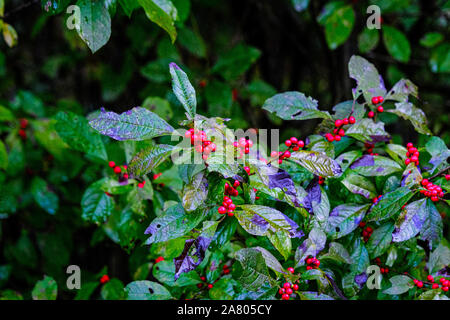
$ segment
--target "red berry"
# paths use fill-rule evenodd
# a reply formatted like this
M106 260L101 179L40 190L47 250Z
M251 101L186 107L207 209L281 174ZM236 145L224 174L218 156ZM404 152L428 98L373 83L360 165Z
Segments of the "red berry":
M384 99L382 96L379 96L378 98L378 102L381 103L383 103Z
M434 279L432 275L428 275L427 278L428 281L433 282L434 282Z
M110 279L108 275L103 275L100 279L100 283L105 284L105 283L109 282Z
M305 145L304 141L303 140L299 140L297 144L297 145L299 148L303 148Z
M115 162L113 161L111 161L108 163L109 167L114 168L115 166Z
M292 273L296 272L295 271L293 267L289 267L287 270L288 272Z
M114 169L114 172L117 174L121 173L121 168L118 166L117 165Z
M335 138L330 134L326 134L328 135L326 136L328 141L330 142L334 141Z
M158 263L165 260L164 259L161 255L160 258L159 256L156 260L155 258L155 263Z
M376 114L372 111L371 110L368 114L369 119L370 118L373 118L375 115Z
M341 141L341 137L342 138L340 135L336 135L334 138L335 141Z
M345 118L342 120L344 125L348 125L349 123L349 119L347 118Z
M228 206L228 208L229 210L234 211L236 207L236 205L232 203Z
M278 152L276 151L272 151L270 155L273 159L274 158L278 156Z
M250 172L250 168L247 166L245 166L244 169L247 173L248 175Z
M228 215L230 217L234 216L234 214L231 210L231 213L229 209L227 216Z
M422 288L423 286L423 282L422 281L418 281L418 283L416 284L418 288Z
M410 160L409 158L405 160L405 165L409 165L411 162L411 158Z
M287 294L283 294L282 296L282 300L289 300L290 296Z
M203 283L198 283L197 286L199 289L203 287Z
M299 288L300 287L296 284L295 283L292 287L294 291L297 291Z
M421 182L421 183L423 186L427 186L429 184L429 180L427 179L423 179Z
M409 142L407 145L407 149L409 149L413 147L413 143Z
M290 140L292 143L293 144L297 144L298 143L298 139L295 137L291 137Z
M345 137L345 130L344 129L340 129L339 131L339 135L343 137L344 135Z
M371 100L372 104L376 105L377 104L379 103L379 98L377 97L373 97Z
M384 111L384 110L383 106L378 106L377 110L379 113L383 113Z
M203 281L206 281L206 277L203 276L199 278Z
M436 283L435 282L432 286L432 289L438 289L439 287L440 286Z
M28 125L28 120L23 118L21 119L20 120L20 128L25 129Z
M286 294L285 293L285 289L284 288L280 288L278 291L280 295Z
M440 199L436 196L432 196L431 199L433 202L438 202L439 200Z
M448 175L445 175L445 178L448 182L450 179L450 174L446 174Z
M284 152L283 157L283 158L287 158L291 157L291 155L290 150L289 152L288 150Z
M220 206L218 209L219 214L224 214L228 211L227 210L224 206Z
M448 286L444 286L443 288L442 286L442 289L444 292L448 292L449 291L449 287Z
M226 275L230 273L230 270L229 269L225 269L224 272L225 276Z
M289 295L293 293L293 290L291 288L287 288L289 289L286 289L286 294L290 294Z
M342 126L343 125L343 121L339 119L338 118L335 122L335 126L338 128Z
M291 140L286 140L285 143L286 146L289 147L293 144L292 143Z
M208 286L208 289L212 289L213 288L213 284L208 284L207 288Z
M283 288L287 289L291 287L291 284L286 282L286 283L283 284Z
M351 124L355 124L356 122L356 121L355 117L351 116L349 118L349 123Z
M125 173L123 176L124 179L128 179L129 177L129 175Z

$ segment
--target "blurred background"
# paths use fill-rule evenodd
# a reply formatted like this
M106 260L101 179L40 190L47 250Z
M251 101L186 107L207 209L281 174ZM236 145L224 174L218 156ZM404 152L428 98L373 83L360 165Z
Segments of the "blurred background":
M91 279L105 272L104 265L112 275L121 276L123 281L135 277L148 260L148 249L139 245L132 254L126 250L134 241L111 235L108 230L86 225L79 217L79 203L85 188L97 179L105 164L86 162L81 154L60 153L52 147L55 141L50 129L51 123L39 119L50 119L61 109L85 116L101 107L118 112L140 105L149 108L174 125L184 118L184 111L172 93L168 64L175 61L187 72L197 92L199 104L198 112L206 115L230 118L229 126L236 128L283 128L283 136L305 137L314 131L319 121L283 121L262 110L263 101L280 91L299 91L318 100L320 110L328 110L341 101L352 99L351 90L355 85L348 75L347 64L353 54L361 55L373 63L383 77L388 89L402 78L408 78L419 87L419 106L428 116L430 129L449 145L450 75L450 0L333 1L279 0L171 0L177 11L175 22L176 38L174 44L167 32L147 18L145 11L132 1L97 0L105 3L111 18L111 35L106 44L93 54L77 32L66 27L66 7L76 1L50 1L4 0L2 9L3 37L0 44L0 114L2 138L8 151L9 166L0 173L0 289L6 288L0 297L27 297L27 290L45 273L64 283L64 265L80 263L89 270ZM409 122L384 114L382 120L388 124L387 130L400 142L421 140ZM35 204L43 192L41 188L54 192L58 199L56 216ZM374 4L380 8L382 20L381 30L369 30L366 26L368 6ZM20 118L30 119L31 125L27 140L16 135ZM73 297L72 292L62 292L62 297Z

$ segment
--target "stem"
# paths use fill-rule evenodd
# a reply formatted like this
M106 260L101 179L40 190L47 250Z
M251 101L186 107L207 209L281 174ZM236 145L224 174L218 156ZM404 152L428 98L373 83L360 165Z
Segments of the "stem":
M450 170L450 166L449 166L445 168L429 178L427 179L430 180L431 180L439 176L449 170Z

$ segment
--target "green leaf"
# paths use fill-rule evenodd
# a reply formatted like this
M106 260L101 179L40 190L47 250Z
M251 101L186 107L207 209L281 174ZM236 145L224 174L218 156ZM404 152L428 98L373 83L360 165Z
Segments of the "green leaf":
M365 142L373 140L384 140L386 141L390 139L389 134L385 130L383 122L379 122L375 123L372 119L366 118L359 120L346 131L346 135L350 137L354 138L362 142Z
M351 5L343 6L336 6L332 3L326 5L326 7L333 6L333 7L330 11L326 8L321 12L327 16L324 18L321 16L318 17L319 23L325 26L325 35L327 43L330 49L334 50L335 49L346 41L350 35L355 21L355 15L353 9ZM335 2L340 4L340 1Z
M342 169L336 161L321 153L310 151L298 151L291 154L290 160L300 165L312 173L319 176L326 177L339 177L342 173Z
M113 278L105 284L104 285L101 290L101 297L105 300L122 300L125 296L124 286L122 282L119 279Z
M192 54L198 57L204 58L206 55L206 46L203 39L199 34L195 33L190 29L186 27L179 30L178 42Z
M325 229L328 235L334 239L340 238L350 233L356 229L366 213L370 206L369 204L364 205L352 204L344 204L338 206L332 210L329 217L328 222Z
M390 244L392 240L392 233L394 229L394 225L392 222L388 222L375 229L369 239L366 245L368 251L371 258L379 257L388 249Z
M432 72L437 73L449 73L450 71L450 44L449 42L445 42L433 49L429 62Z
M395 28L387 25L383 25L383 40L386 48L390 55L397 60L406 63L410 60L411 50L409 42L406 36L402 32Z
M432 252L431 252L427 266L429 273L430 274L434 274L440 270L450 265L450 249L442 243Z
M420 40L420 44L425 47L430 48L435 46L439 43L444 39L444 37L441 33L435 32L427 32Z
M370 177L377 176L387 176L391 174L402 170L402 166L396 162L386 157L380 156L364 155L364 156L355 161L350 167L352 170L361 175Z
M128 284L125 288L127 295L127 300L165 300L172 299L170 292L163 286L158 283L145 280L140 281L135 281Z
M418 88L414 83L409 80L405 79L401 79L394 85L385 98L385 100L395 100L399 102L407 102L408 100L409 95L411 95L416 98L418 98Z
M331 242L329 245L329 250L326 254L321 256L321 260L324 259L330 259L342 263L352 264L353 262L350 255L343 245L339 243L335 242Z
M418 234L428 216L427 213L427 199L425 198L407 205L398 220L396 224L396 229L393 234L393 242L400 242L405 241L410 239Z
M362 238L357 237L354 242L353 245L351 252L351 258L353 262L354 263L350 266L352 273L354 273L359 274L363 272L366 272L367 268L370 264L369 254L364 244L361 239Z
M193 211L203 204L207 198L208 193L207 180L204 171L201 171L194 176L190 182L190 183L185 185L182 192L183 196L182 197L182 203L185 210L189 212Z
M354 99L358 98L362 93L366 101L369 102L373 96L385 96L386 90L381 82L381 78L375 66L362 57L353 55L350 60L348 67L350 77L356 81L358 86L354 89L353 94ZM353 125L350 129L354 127Z
M49 188L45 180L38 177L33 179L31 186L31 192L37 204L43 209L50 214L54 215L57 211L59 206L59 199L57 195L51 190Z
M16 31L14 28L14 27L7 23L2 20L1 23L2 23L3 37L6 43L10 48L16 46L18 42L18 36Z
M236 284L235 280L222 278L215 282L213 288L209 290L209 295L211 299L218 300L234 300L235 295L234 286Z
M447 147L445 143L441 138L437 137L431 137L425 145L426 151L433 157L428 161L433 167L429 174L433 174L442 169L448 165L447 158L450 157L450 151Z
M128 17L131 17L132 12L136 9L139 8L139 4L137 0L118 0L121 6L125 13Z
M378 30L374 29L364 28L362 32L359 34L358 39L358 43L359 49L361 53L366 53L372 50L378 45L379 39L379 34Z
M246 72L255 61L260 57L261 53L258 49L250 46L239 44L228 51L221 55L212 69L213 73L221 75L224 79L229 81L233 80L241 75Z
M429 198L427 202L427 215L428 215L422 228L420 231L420 239L429 242L429 246L430 250L435 249L440 242L443 236L443 222L440 214L435 205L434 205Z
M15 118L13 113L7 108L2 105L0 105L0 121L13 121Z
M282 255L285 259L286 260L288 259L291 253L292 245L291 243L291 239L289 235L289 232L285 231L280 231L278 232L270 232L267 237L273 245Z
M416 194L406 187L401 187L393 191L383 195L383 196L378 202L371 210L368 214L366 218L370 221L380 221L385 220L396 215L407 202Z
M167 121L169 121L173 116L173 112L169 102L166 100L159 97L147 97L142 104L142 107L147 109L155 113L162 118Z
M266 236L279 232L288 232L293 237L297 232L291 224L291 220L281 212L273 208L259 205L240 205L238 208L242 210L236 210L235 215L242 227L249 233L253 235Z
M174 129L169 124L154 113L142 107L137 107L120 114L113 112L106 112L103 109L97 117L89 121L90 126L102 134L106 135L116 140L145 140L160 136L173 134Z
M236 252L235 257L240 266L233 266L233 269L237 269L239 271L233 270L233 273L237 275L235 278L245 289L252 291L257 291L268 284L275 285L275 280L270 277L263 254L259 250L252 248L245 248L247 249L242 249Z
M313 228L310 232L307 239L303 241L302 245L301 245L296 249L295 258L296 263L296 267L304 265L306 260L308 256L315 256L321 251L325 248L326 241L327 239L326 235L323 231L318 228Z
M185 109L188 115L191 119L195 117L196 113L197 102L196 97L196 93L185 72L179 67L174 63L170 63L170 72L172 79L172 88L174 93L179 101Z
M341 182L346 186L348 190L355 194L359 194L363 196L368 199L373 199L377 194L376 187L369 179L357 174L349 173Z
M34 287L32 291L32 296L33 300L56 300L57 294L57 284L55 280L51 277L47 276L44 276L43 280L38 281Z
M422 134L428 135L432 134L430 130L427 125L427 119L425 113L420 109L416 107L410 102L403 102L399 103L395 103L395 109L391 109L385 110L395 114L401 117L406 120L409 120L413 125L416 131Z
M142 150L137 154L133 158L130 162L127 171L133 176L141 176L145 175L150 172L157 167L169 157L174 149L174 147L169 145L159 144L161 145L153 145L146 148Z
M82 218L87 221L91 222L100 223L104 222L111 214L114 206L113 198L105 194L106 193L100 189L105 180L99 180L88 187L84 193L81 202L82 214Z
M303 120L320 118L331 119L329 113L318 110L318 102L310 97L306 97L303 93L292 91L290 92L280 93L266 100L262 108L270 112L274 113L280 118L284 120Z
M138 0L139 3L143 8L147 16L150 20L158 25L166 31L169 35L172 41L172 43L175 42L177 35L176 29L173 22L177 19L177 9L170 0Z
M33 121L31 124L34 130L34 136L39 143L58 160L64 161L67 156L67 152L69 147L62 139L55 130L55 125L56 121L53 119L48 121L46 120L37 121Z
M145 244L157 243L181 237L187 234L201 222L205 217L206 211L186 213L181 204L177 204L167 209L163 215L155 218L147 229L145 233L151 235Z
M97 51L107 43L111 34L111 18L107 8L102 1L80 0L76 3L80 10L81 15L79 24L77 24L77 31L82 40L85 42L93 53Z
M267 250L261 247L255 247L251 249L255 249L259 251L262 255L268 268L269 268L278 273L284 274L288 274L287 273L277 259Z
M101 139L101 136L93 131L89 126L88 121L83 117L71 112L64 112L60 111L55 117L57 121L55 124L55 128L58 134L69 146L78 151L84 152L93 157L106 161L108 160L108 158L105 147Z
M8 155L4 144L1 140L0 142L0 169L2 169L6 170L8 166Z
M413 280L409 277L405 275L397 275L395 276L390 278L389 280L391 283L392 287L383 291L384 294L393 295L397 295L402 294L408 291L412 288L414 287L414 285Z

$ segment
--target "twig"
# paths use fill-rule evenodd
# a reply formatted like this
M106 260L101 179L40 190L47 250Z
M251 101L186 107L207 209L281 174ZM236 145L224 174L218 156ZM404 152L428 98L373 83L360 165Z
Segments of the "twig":
M449 170L450 170L450 166L449 166L445 168L434 175L428 178L428 180L431 180L435 178Z

